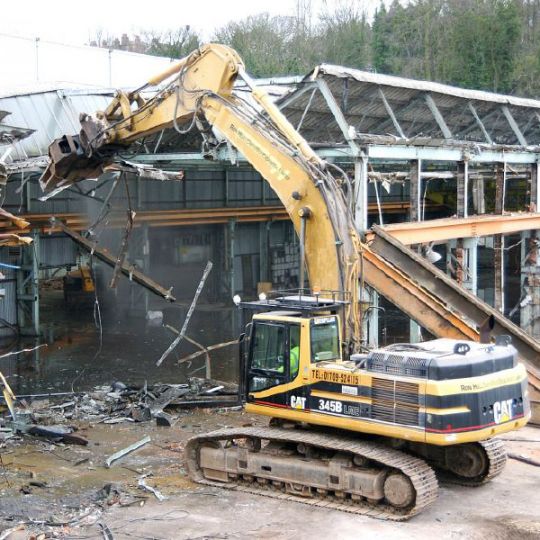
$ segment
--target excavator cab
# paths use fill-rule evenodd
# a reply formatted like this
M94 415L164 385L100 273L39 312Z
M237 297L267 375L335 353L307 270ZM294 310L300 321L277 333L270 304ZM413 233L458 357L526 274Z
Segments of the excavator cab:
M326 364L341 363L343 359L341 313L347 302L333 298L324 298L319 295L298 295L278 296L273 299L264 298L258 301L240 303L240 307L246 310L259 310L265 312L254 314L242 338L241 356L243 397L246 402L256 402L270 392L277 398L276 405L290 402L288 387L302 385L302 381L307 377L310 366L317 364Z
M402 441L418 452L432 445L437 447L478 442L520 427L526 423L530 415L525 367L517 361L517 352L508 336L499 336L495 343L487 344L449 339L439 339L417 344L396 344L364 354L345 355L341 330L342 313L348 302L320 296L295 294L239 304L245 309L263 311L255 314L247 328L241 352L242 378L242 394L247 412L270 416L279 422L307 423L371 434Z

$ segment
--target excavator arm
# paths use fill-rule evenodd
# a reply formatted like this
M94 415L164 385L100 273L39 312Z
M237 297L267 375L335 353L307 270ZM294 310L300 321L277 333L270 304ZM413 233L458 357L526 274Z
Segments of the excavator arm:
M349 301L345 318L345 340L352 350L357 350L361 334L358 305L359 254L360 243L343 190L323 162L271 101L267 94L254 86L245 71L241 60L233 50L223 45L209 44L199 49L134 92L119 92L106 110L92 115L81 115L81 131L79 135L62 137L51 145L49 151L51 162L41 179L42 188L46 191L58 189L80 180L99 176L105 167L113 162L117 153L138 139L174 125L177 129L187 121L196 123L203 133L209 133L210 126L237 148L270 185L285 206L303 245L311 288L323 291L342 291ZM260 110L231 92L238 76L246 82ZM173 79L150 99L145 99L141 92L146 88Z

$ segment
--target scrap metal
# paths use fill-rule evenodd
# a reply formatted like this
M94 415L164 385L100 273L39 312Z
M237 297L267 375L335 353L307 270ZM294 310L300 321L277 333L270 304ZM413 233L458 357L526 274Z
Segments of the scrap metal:
M151 440L150 436L147 436L135 443L113 454L106 460L105 464L107 468L111 467L112 463L122 458L128 454L140 448L150 442Z

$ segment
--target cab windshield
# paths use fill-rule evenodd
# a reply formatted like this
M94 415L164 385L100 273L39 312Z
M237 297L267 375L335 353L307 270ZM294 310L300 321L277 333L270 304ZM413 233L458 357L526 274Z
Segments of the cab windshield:
M334 316L322 319L316 319L312 321L311 332L311 344L312 362L328 361L340 359L339 341L339 329L337 320Z

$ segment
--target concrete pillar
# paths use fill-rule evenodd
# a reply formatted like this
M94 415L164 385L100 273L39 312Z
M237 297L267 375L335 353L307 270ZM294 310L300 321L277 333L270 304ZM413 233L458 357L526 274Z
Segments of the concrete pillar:
M478 238L469 238L463 240L464 256L464 263L465 273L463 282L463 286L471 292L476 295L478 287L477 273L478 267L478 260L477 256L478 250Z
M494 289L494 307L504 314L504 236L499 234L494 236L494 272L495 276ZM506 163L497 163L495 176L496 182L495 205L495 214L502 214L504 211L504 204L506 184Z
M409 217L409 221L420 221L422 217L422 186L421 175L422 163L420 159L410 161L410 191L409 198L410 202Z
M522 233L521 256L522 265L521 280L522 289L520 311L520 326L528 333L536 339L540 338L540 261L538 244L539 240L537 231L528 231Z
M457 217L464 218L468 217L468 185L469 181L468 172L468 161L457 162Z
M355 223L357 231L362 234L367 230L368 226L368 158L360 156L356 158L354 167L355 187Z

